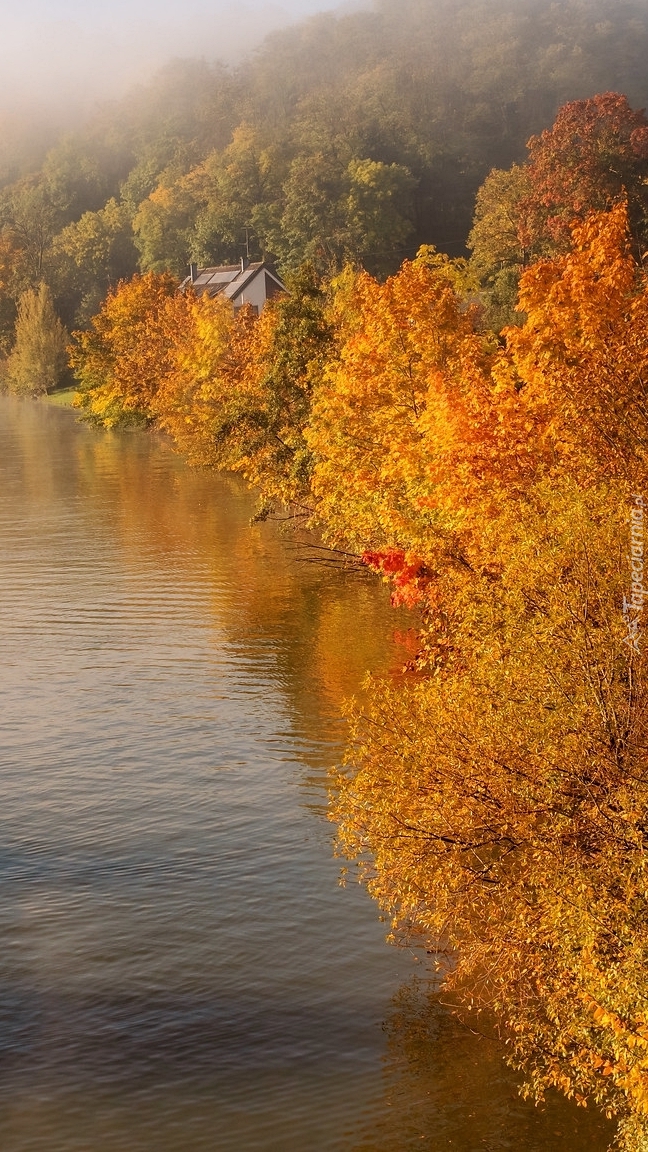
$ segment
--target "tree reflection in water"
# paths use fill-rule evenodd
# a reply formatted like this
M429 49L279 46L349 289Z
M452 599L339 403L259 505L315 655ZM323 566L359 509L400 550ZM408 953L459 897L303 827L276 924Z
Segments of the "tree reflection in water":
M562 1097L553 1096L540 1108L519 1096L520 1078L504 1064L502 1043L470 1029L455 1017L438 992L437 982L415 978L400 989L384 1026L387 1034L387 1048L385 1058L383 1107L375 1108L360 1123L350 1139L349 1152L398 1152L427 1148L440 1152L551 1152L605 1152L615 1129L594 1110L577 1109Z

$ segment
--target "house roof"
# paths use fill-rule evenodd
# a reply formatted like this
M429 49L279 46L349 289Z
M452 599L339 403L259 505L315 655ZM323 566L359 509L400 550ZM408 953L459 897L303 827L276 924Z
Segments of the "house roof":
M264 261L247 264L243 260L239 264L204 268L194 268L191 273L180 285L181 290L191 287L197 295L207 294L212 297L222 294L234 302L260 273L264 273L266 280L266 295L269 296L284 290L284 285L274 272Z

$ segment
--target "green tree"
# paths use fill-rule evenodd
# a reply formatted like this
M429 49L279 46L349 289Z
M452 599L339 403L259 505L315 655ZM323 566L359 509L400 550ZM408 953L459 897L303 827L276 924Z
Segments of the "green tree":
M88 322L99 307L109 287L133 275L137 262L131 227L126 206L112 199L99 211L84 213L78 221L68 225L54 238L53 255L57 262L55 281L63 295L74 295L75 322L82 325Z
M141 203L132 223L135 244L140 254L139 264L143 272L163 273L169 271L179 277L186 273L188 262L192 256L190 234L198 209L195 193L190 176L185 176L175 180L165 177L155 190Z
M258 255L269 252L268 237L272 222L280 215L281 179L286 166L280 149L265 146L258 131L244 121L234 131L231 142L222 152L214 151L184 179L191 187L195 203L194 218L186 233L188 249L193 259L203 264L236 261L242 253L244 244L250 244Z
M482 287L486 306L486 325L497 332L506 325L516 321L515 307L520 273L529 261L531 250L525 247L519 235L520 205L530 193L530 177L526 166L514 165L507 171L493 169L477 193L474 220L467 244L472 253L470 267Z
M348 165L349 191L346 198L346 223L347 227L346 256L351 259L359 259L371 273L390 272L401 255L403 248L413 232L413 213L412 198L417 182L405 166L367 159L353 161Z
M112 174L108 156L92 155L93 151L105 151L87 147L79 138L67 137L48 153L42 168L44 184L49 199L66 221L77 219L83 212L99 210L109 194Z
M301 155L293 160L283 191L283 210L276 232L269 238L270 248L278 254L282 267L296 268L304 261L310 262L321 271L333 271L339 268L343 260L345 221L342 201L345 191L345 169L333 154L320 152L312 155Z
M35 286L48 276L53 240L61 225L61 216L43 185L37 178L29 178L7 190L4 196L1 211L5 230L9 233L15 247L20 253L19 269L21 288L27 282Z

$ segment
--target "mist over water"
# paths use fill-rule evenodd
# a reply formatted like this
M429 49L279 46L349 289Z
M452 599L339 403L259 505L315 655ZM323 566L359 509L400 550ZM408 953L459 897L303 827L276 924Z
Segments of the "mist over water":
M95 0L34 0L20 5L3 5L0 26L0 117L3 112L55 113L79 116L90 110L96 102L120 96L132 84L145 81L171 57L200 57L234 63L246 56L272 31L321 12L339 8L335 0L245 0L235 4L228 0L160 0L115 0L108 4Z

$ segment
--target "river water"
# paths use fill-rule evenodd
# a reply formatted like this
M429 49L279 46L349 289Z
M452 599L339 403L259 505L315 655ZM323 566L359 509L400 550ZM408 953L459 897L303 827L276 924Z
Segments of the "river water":
M3 1152L389 1152L421 1148L467 1152L603 1152L609 1135L602 1120L558 1100L542 1112L523 1102L494 1045L467 1032L427 996L425 955L389 948L375 906L356 885L341 889L325 811L326 771L342 747L341 701L358 690L366 668L386 675L404 657L390 637L398 623L372 579L306 562L309 553L271 523L249 527L255 500L236 478L189 470L165 444L144 433L110 434L81 427L69 412L0 396L0 622L2 717L0 764L0 1147Z

